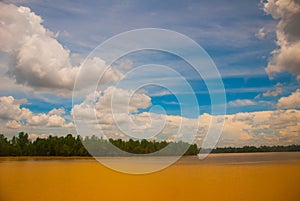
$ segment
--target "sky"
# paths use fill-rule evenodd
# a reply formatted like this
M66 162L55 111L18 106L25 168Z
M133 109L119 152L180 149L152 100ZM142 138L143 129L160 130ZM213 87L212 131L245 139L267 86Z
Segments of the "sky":
M209 132L222 127L222 132L215 135L219 138L217 146L272 145L300 144L300 90L299 86L300 74L300 0L275 0L263 1L249 0L157 1L109 1L89 0L44 1L34 0L25 1L13 0L0 1L0 132L11 138L20 131L29 132L31 139L53 135L64 135L68 133L87 135L102 132L106 137L125 138L131 137L173 141L179 139L202 144ZM155 50L144 50L125 55L113 63L109 63L105 56L92 51L110 38L127 31L144 28L157 28L170 30L185 35L200 45L214 63L223 83L226 100L212 104L212 96L222 94L222 89L216 86L212 92L207 89L218 81L216 76L205 78L199 75L192 66L177 55ZM148 84L134 92L137 83L160 83L171 88ZM216 108L226 106L226 114L212 111L213 104ZM122 41L118 47L130 48L134 42ZM99 80L96 92L91 93L87 88L92 88ZM146 41L156 37L145 35L142 39ZM186 82L181 82L174 71L179 73ZM74 97L74 85L76 78L78 87ZM99 75L108 66L100 81ZM111 55L113 49L103 54ZM188 83L190 88L185 88L183 83ZM169 71L161 65L170 67ZM193 91L192 97L189 89Z

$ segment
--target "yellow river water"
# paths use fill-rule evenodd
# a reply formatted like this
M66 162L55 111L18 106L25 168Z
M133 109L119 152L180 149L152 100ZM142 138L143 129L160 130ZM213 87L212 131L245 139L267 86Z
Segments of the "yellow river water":
M212 154L202 162L195 157L184 157L166 169L154 173L143 175L133 175L121 173L110 169L102 165L92 158L34 158L26 157L10 158L0 158L0 201L7 201L161 201L195 201L199 200L208 201L300 201L300 153L257 153L255 154Z

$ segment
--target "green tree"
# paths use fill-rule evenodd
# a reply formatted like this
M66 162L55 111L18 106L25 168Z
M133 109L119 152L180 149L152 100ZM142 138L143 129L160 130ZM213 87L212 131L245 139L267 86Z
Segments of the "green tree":
M0 156L5 156L9 155L11 150L9 141L7 139L3 134L0 134Z

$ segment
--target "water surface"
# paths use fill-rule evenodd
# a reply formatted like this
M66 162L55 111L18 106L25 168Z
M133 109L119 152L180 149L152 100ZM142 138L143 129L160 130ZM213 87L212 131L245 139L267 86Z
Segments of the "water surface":
M257 200L268 201L300 201L300 195L299 189L300 183L300 153L253 153L249 154L212 154L204 160L199 160L195 157L184 157L170 167L155 173L143 175L131 175L117 172L105 167L92 158L64 157L6 157L0 158L0 201L75 201L79 200L96 201L128 201L141 200L145 201L168 200L176 201L186 200L231 201L235 200L244 201L253 201ZM124 164L129 161L138 161L138 158L105 158L105 160L112 160L116 163ZM157 158L153 157L144 165L148 166L154 163L158 163L163 157Z

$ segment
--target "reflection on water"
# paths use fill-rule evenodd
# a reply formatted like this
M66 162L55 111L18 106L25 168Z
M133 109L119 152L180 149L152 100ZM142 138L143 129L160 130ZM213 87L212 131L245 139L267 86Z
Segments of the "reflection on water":
M112 200L130 201L135 200L151 201L156 200L170 200L175 201L187 200L230 201L234 200L247 201L253 200L280 201L300 201L300 194L298 188L300 184L300 153L252 153L250 154L212 154L204 160L200 160L195 157L183 157L173 165L159 172L143 175L135 175L123 174L109 169L98 163L95 159L86 157L0 157L0 200L7 201L50 201L85 200L94 201L103 200L107 201ZM148 157L146 163L139 164L139 157L131 158L120 157L122 158L101 158L110 162L126 165L133 162L137 165L151 166L161 162L167 157Z

